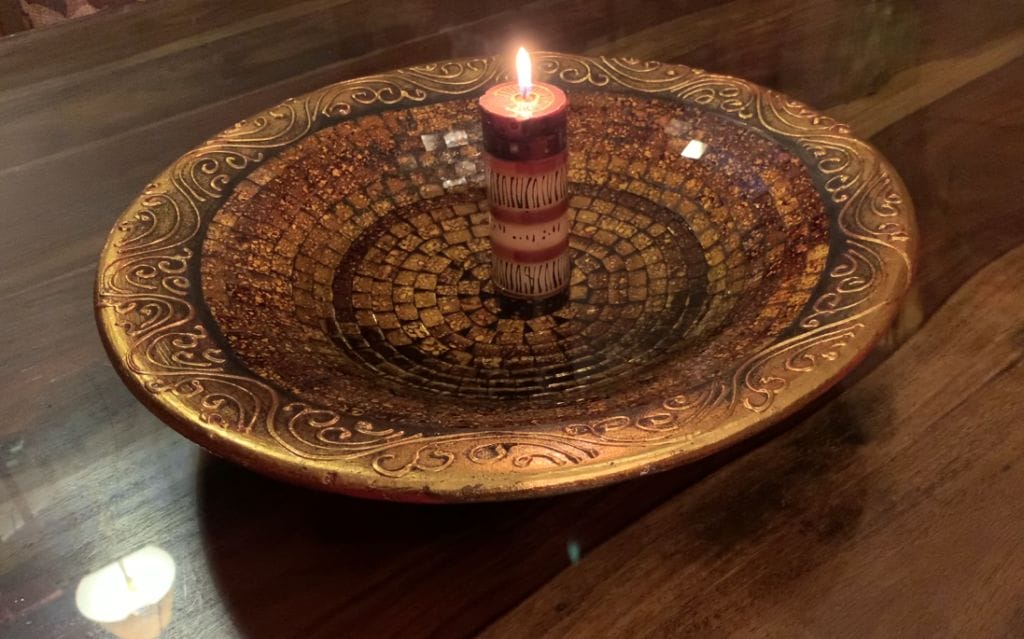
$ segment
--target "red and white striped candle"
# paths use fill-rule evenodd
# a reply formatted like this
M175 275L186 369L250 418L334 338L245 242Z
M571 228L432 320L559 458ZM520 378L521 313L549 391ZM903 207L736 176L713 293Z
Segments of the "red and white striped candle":
M545 83L532 83L529 56L520 48L517 58L518 81L500 84L488 90L479 100L487 171L487 188L490 207L490 238L492 253L492 279L497 289L508 296L526 299L542 299L559 293L569 286L571 266L569 250L568 179L566 138L568 102L562 89Z

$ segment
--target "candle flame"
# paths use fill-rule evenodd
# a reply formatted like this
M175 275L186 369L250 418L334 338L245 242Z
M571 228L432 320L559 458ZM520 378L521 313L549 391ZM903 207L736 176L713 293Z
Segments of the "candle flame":
M516 57L516 67L518 83L521 94L524 98L528 96L532 88L532 66L529 54L524 47L519 47Z

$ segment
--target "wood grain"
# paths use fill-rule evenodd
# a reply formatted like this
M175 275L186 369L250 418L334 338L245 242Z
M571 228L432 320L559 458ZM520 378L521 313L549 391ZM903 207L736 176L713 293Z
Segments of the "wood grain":
M119 14L99 16L79 24L62 25L63 41L47 29L37 37L0 42L0 114L5 120L5 144L0 157L0 170L206 105L282 81L301 91L343 78L453 56L500 53L512 49L512 40L528 42L536 48L637 56L678 62L744 76L787 92L819 107L829 107L875 90L896 73L934 59L949 58L977 48L1024 20L1024 5L1007 0L984 0L972 18L976 28L965 29L948 14L959 2L941 0L923 12L906 2L886 2L887 7L863 8L832 0L774 0L767 6L748 0L705 0L683 3L642 0L622 9L584 10L578 0L535 0L512 9L497 0L438 3L432 0L405 1L400 12L386 8L367 10L362 4L339 0L309 0L295 4L269 0L252 3L230 0L212 5L194 0L176 0L128 7ZM54 65L35 64L60 42L81 54L61 57ZM35 102L39 95L61 95L61 109L46 108ZM130 39L115 37L119 27L139 35Z
M1024 29L1011 33L976 50L949 59L933 60L898 73L874 94L829 109L829 114L839 120L847 123L860 135L871 137L911 114L935 102L942 97L1024 55Z
M446 4L423 0L369 10L343 2L165 0L0 42L0 378L0 635L7 637L99 637L102 631L75 610L74 590L81 575L151 542L169 550L179 566L174 613L165 637L468 636L491 624L491 636L528 636L531 630L570 636L641 635L1020 636L1020 551L1013 527L1020 518L1020 294L1024 188L1017 169L1024 150L1023 62L1017 49L1024 5L1010 1L920 3L898 0L860 4L824 0L624 3L571 0ZM893 338L839 389L778 429L701 464L598 491L533 502L445 509L376 504L309 493L263 479L209 457L164 427L133 399L110 368L95 335L90 300L95 258L114 217L157 170L200 141L262 107L337 79L430 59L497 51L515 36L551 49L640 54L741 75L786 91L855 122L892 161L915 198L923 241L917 283ZM570 543L584 558L571 567Z
M810 419L658 508L549 583L482 636L695 636L709 631L767 636L1015 636L1024 631L1017 607L1024 593L1024 556L1019 552L1018 533L1024 507L1015 496L1024 478L1024 434L1015 426L1024 420L1024 397L1018 392L1024 382L1024 300L1018 284L1024 276L1023 246L992 263L968 283L893 357ZM978 314L982 306L1006 312ZM983 600L966 594L985 592Z
M0 36L13 34L27 30L30 26L23 13L20 4L18 0L0 0Z

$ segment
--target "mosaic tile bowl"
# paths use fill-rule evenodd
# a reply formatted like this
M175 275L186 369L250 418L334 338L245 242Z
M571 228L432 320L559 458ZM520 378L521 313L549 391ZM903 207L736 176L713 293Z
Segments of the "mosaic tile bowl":
M909 198L895 173L875 149L851 136L846 127L791 99L741 80L677 65L541 53L537 75L566 89L571 102L570 135L572 285L565 295L536 304L505 299L490 284L487 208L476 97L507 76L503 63L490 59L450 61L343 82L284 103L239 124L182 157L152 183L118 220L100 260L96 295L98 323L114 365L140 399L173 427L217 454L285 480L360 496L417 501L466 501L542 495L589 487L659 470L712 452L786 417L835 382L863 356L887 326L909 282L916 235Z

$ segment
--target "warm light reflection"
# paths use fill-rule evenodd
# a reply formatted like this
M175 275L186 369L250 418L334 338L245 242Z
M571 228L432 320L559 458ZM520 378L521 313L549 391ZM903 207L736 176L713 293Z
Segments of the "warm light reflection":
M530 57L528 53L524 47L519 47L516 57L516 67L518 84L521 94L524 98L528 96L532 88L532 65Z
M682 151L681 154L683 157L696 160L701 158L705 153L707 146L704 142L695 139L691 139Z
M56 496L55 484L45 479L49 470L38 462L27 449L26 443L23 435L15 433L0 440L0 465L5 472L0 473L0 543L6 543L19 531L28 528L27 534L31 535L29 524L35 520L38 514L52 502Z
M167 552L155 546L149 545L91 573L82 578L76 590L76 604L80 613L87 618L98 623L121 639L155 639L163 632L170 620L173 597L172 587L175 579L175 562Z

